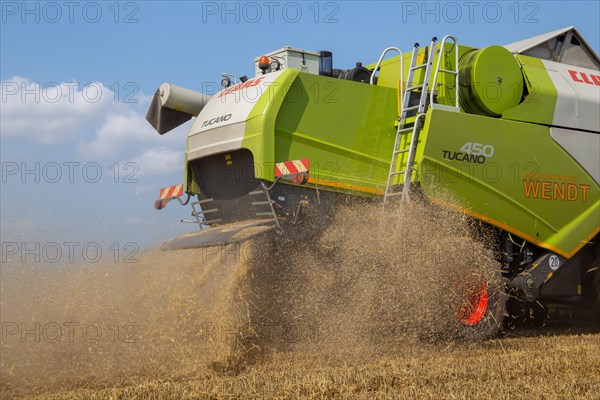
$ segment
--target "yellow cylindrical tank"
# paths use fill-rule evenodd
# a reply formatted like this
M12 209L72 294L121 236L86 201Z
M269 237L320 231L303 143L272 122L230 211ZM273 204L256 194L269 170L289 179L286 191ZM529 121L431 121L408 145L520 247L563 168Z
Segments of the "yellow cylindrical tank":
M460 102L461 108L470 113L489 116L499 116L505 111L517 106L522 100L524 85L523 77L519 63L508 50L500 46L491 46L482 49L473 51L464 55L460 62L459 68L460 90Z

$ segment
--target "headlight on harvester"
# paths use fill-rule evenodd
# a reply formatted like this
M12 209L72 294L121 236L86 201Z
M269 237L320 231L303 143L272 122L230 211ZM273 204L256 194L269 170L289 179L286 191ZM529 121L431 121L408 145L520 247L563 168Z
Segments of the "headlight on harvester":
M229 77L225 77L221 80L221 84L223 88L229 88L227 87L231 86L231 79Z

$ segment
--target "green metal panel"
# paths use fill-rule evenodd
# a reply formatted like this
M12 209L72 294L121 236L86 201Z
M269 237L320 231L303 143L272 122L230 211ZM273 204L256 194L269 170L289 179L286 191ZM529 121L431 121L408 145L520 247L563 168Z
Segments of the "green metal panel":
M200 187L198 183L198 179L193 168L192 169L188 162L189 142L189 135L186 140L186 150L184 158L184 174L183 189L184 193L197 194L201 193Z
M311 183L328 186L333 190L348 190L369 193L380 193L383 189L387 176L391 151L395 137L394 123L397 117L397 92L393 89L292 71L281 75L276 82L279 87L270 100L264 93L253 109L247 123L242 147L252 150L257 167L255 171L257 177L273 181L273 163L309 157Z
M600 191L598 185L575 160L551 138L548 127L544 126L440 110L430 110L421 138L421 144L417 155L420 167L419 177L428 196L459 207L477 216L543 247L551 249L565 256L571 255L598 230L600 219Z
M299 74L297 70L291 68L284 71L272 84L267 91L260 96L247 118L242 147L250 150L254 156L255 170L255 176L260 179L264 179L270 181L274 180L275 148L275 122L281 106L292 84Z
M541 59L520 55L515 57L520 62L528 94L520 105L503 113L502 118L506 119L550 125L553 121L557 97L557 90L552 81Z

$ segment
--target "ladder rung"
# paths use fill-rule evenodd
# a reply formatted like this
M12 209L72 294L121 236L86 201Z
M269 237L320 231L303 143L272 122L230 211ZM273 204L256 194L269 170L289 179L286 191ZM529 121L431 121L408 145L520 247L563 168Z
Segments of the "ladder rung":
M421 64L417 66L411 68L412 71L424 68L429 64L425 63L423 64Z
M397 131L397 133L402 133L411 131L414 129L411 127L407 127L409 128L404 128Z
M460 108L458 107L445 105L437 103L430 104L432 109L439 109L448 111L459 112L460 110Z
M272 203L269 201L259 201L255 202L251 202L252 205L269 205Z
M262 190L257 190L259 191L254 191L247 193L250 195L264 194L266 192Z
M409 149L401 149L403 150L398 150L394 151L394 154L401 154L409 151L407 150Z
M213 213L218 211L218 209L209 209L211 210L200 211L192 214L197 215L195 214L201 215L206 214Z
M414 105L416 106L411 106L403 109L404 112L410 111L416 109L417 109L421 106L419 105Z
M458 73L457 71L441 69L439 69L438 72L453 74L453 75L457 75Z
M209 199L200 200L195 203L203 204L209 202L214 201L214 199L212 198L207 198Z
M403 171L398 171L390 173L390 176L392 176L404 174L406 173L406 170L401 170Z
M210 224L222 221L222 219L215 219L213 220L207 220L201 222L204 224Z
M422 88L424 85L425 84L421 84L419 85L414 86L410 87L408 87L407 86L406 91L411 91L413 90Z

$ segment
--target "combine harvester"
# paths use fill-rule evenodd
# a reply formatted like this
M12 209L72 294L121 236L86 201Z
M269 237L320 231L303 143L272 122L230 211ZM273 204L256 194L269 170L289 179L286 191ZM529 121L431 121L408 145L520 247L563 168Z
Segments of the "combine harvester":
M504 279L500 285L481 279L464 292L465 301L455 315L466 331L481 332L481 336L499 331L505 311L505 301L492 301L508 292L524 303L592 304L598 301L600 238L600 60L574 27L570 27L507 45L477 49L459 44L456 37L433 38L428 47L415 46L406 55L393 46L385 49L376 63L346 70L332 69L332 52L303 50L286 47L255 59L255 76L251 79L223 73L222 90L211 96L166 83L158 88L146 117L161 135L196 116L187 138L184 184L162 189L154 207L161 210L171 199L193 206L192 216L201 230L163 244L164 249L222 245L280 228L287 234L307 235L307 229L323 229L341 197L379 198L384 208L392 203L406 203L416 196L463 212L495 230Z

